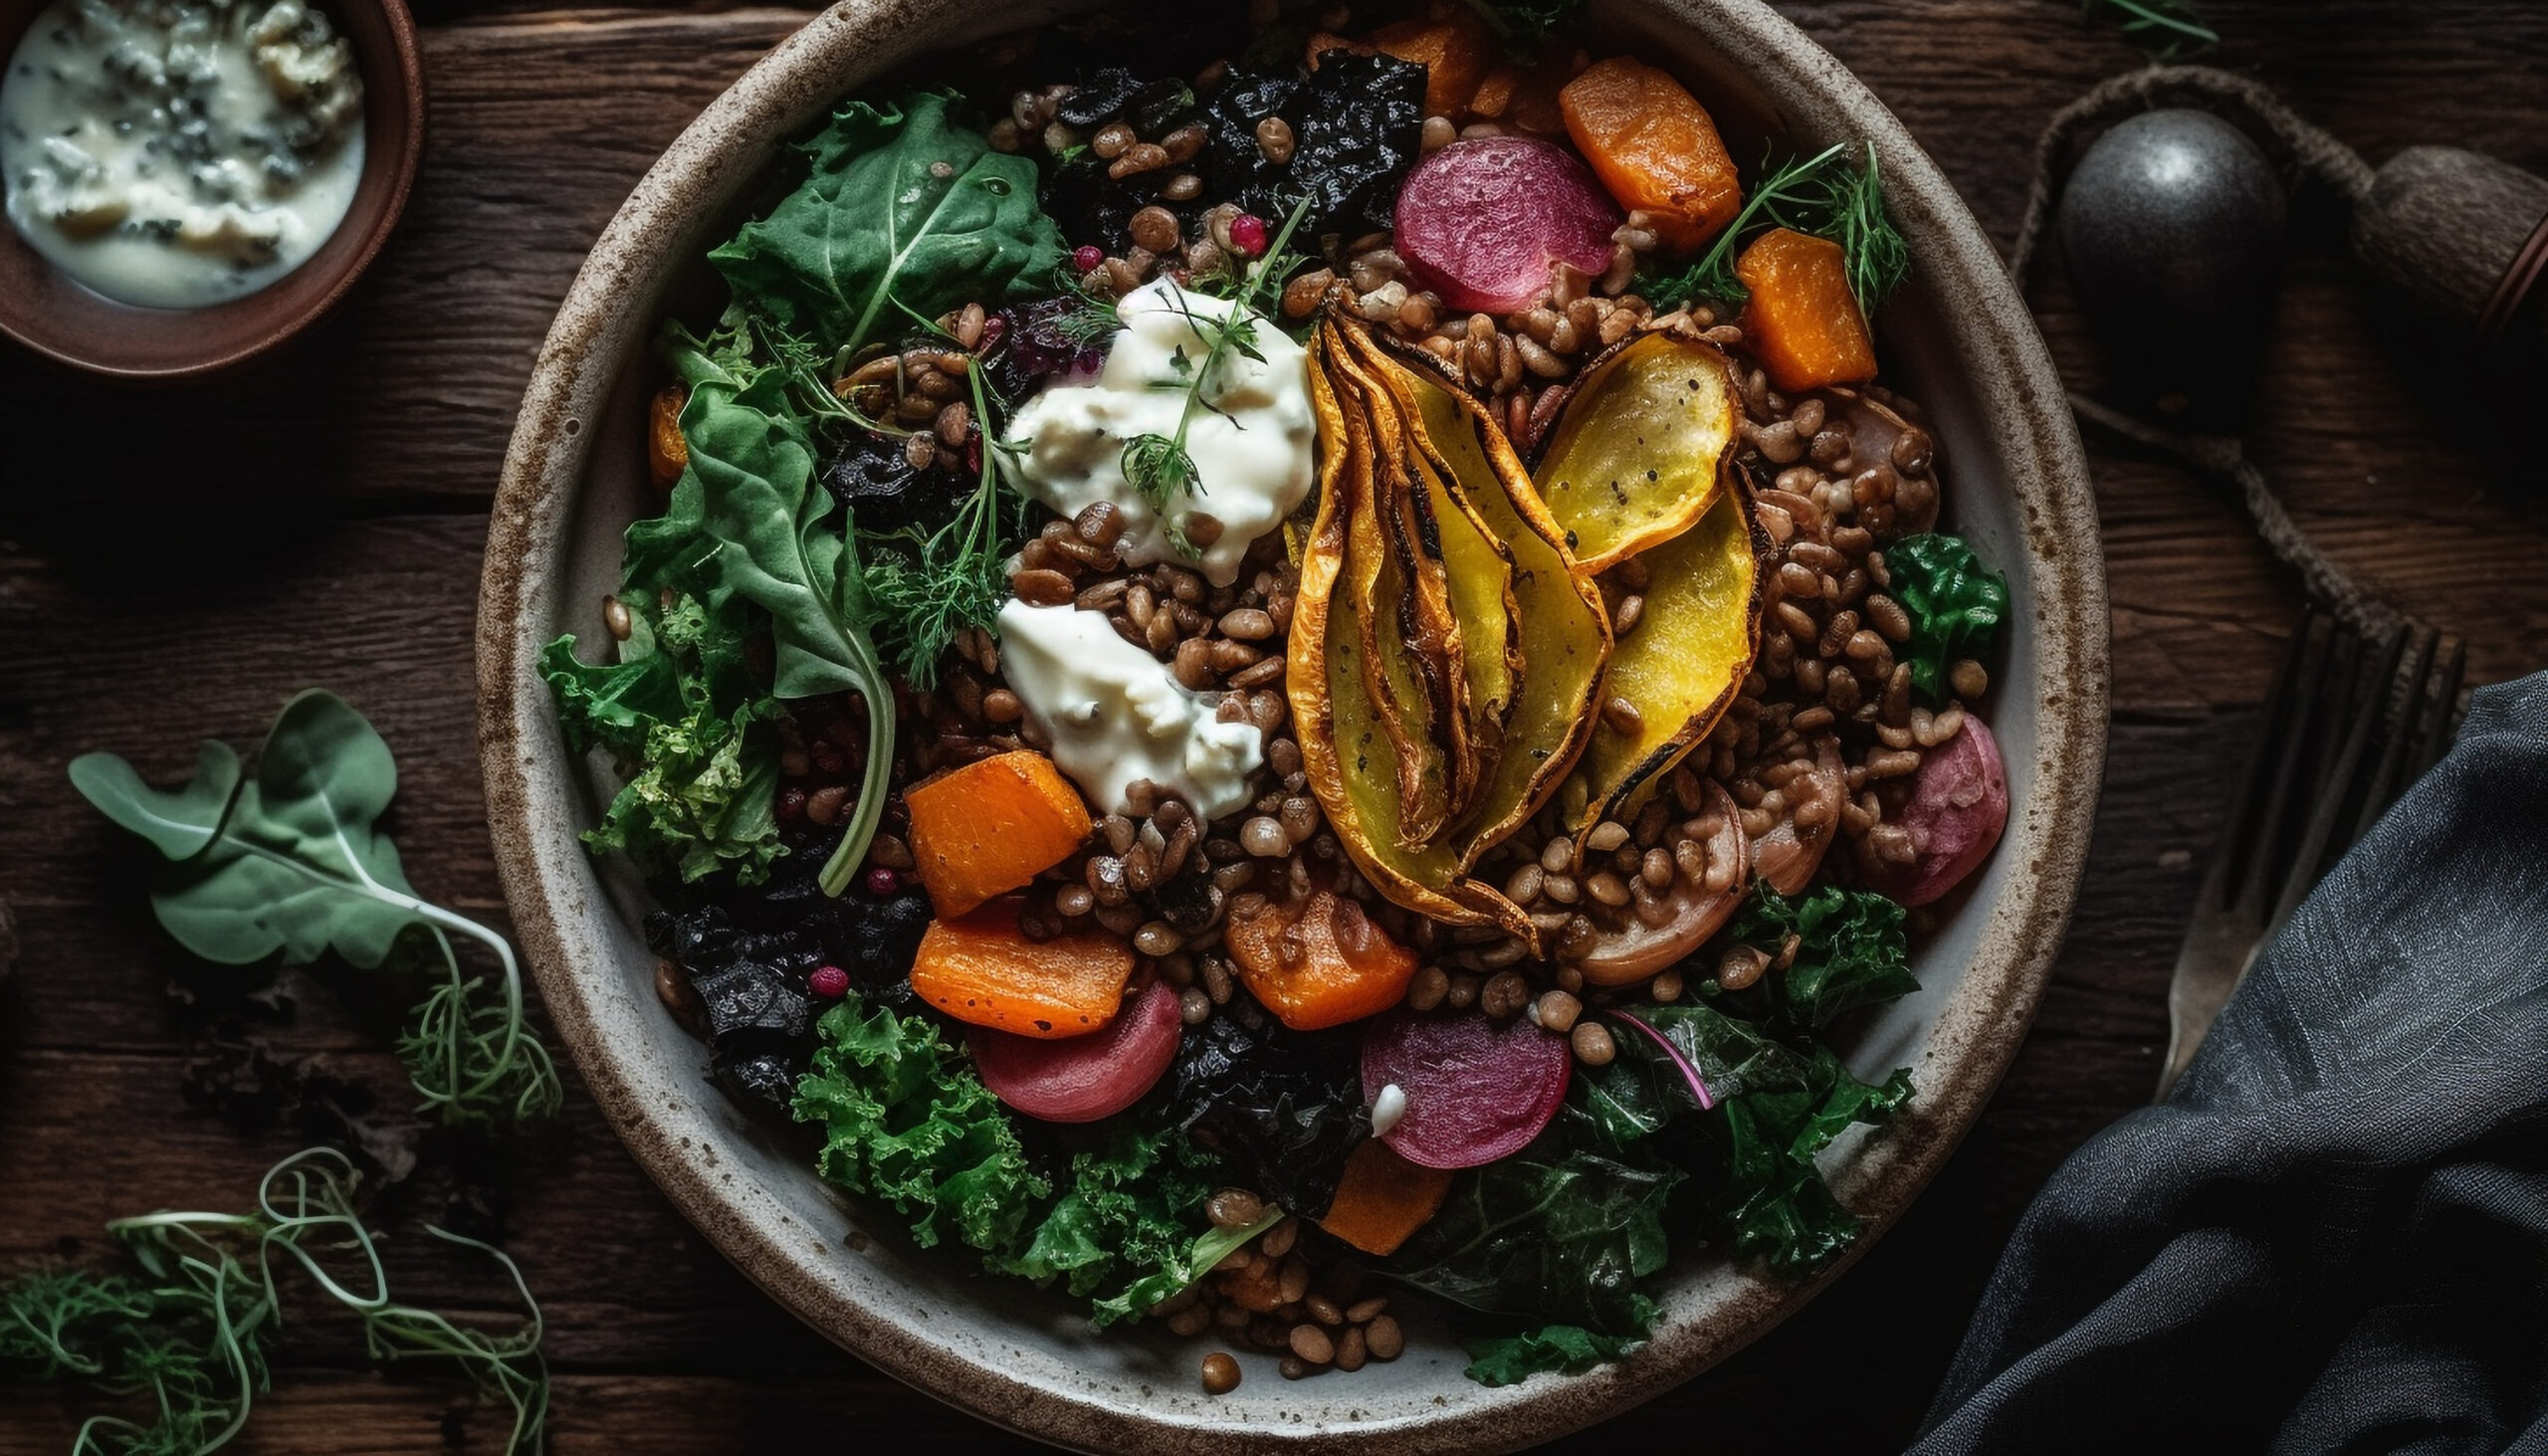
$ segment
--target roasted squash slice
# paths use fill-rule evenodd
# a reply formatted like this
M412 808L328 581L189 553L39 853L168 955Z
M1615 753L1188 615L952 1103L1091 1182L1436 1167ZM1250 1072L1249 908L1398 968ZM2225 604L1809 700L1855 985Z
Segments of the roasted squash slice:
M1574 568L1562 535L1505 438L1467 394L1410 369L1407 377L1428 444L1444 477L1455 482L1514 563L1513 594L1523 668L1499 758L1487 783L1454 834L1462 870L1468 870L1539 810L1574 766L1593 730L1595 694L1611 650L1611 626L1592 577Z
M1641 556L1649 576L1639 623L1614 645L1599 693L1604 709L1581 763L1589 794L1582 827L1634 815L1663 773L1706 736L1733 702L1758 650L1765 599L1760 561L1770 542L1751 518L1745 493L1739 486L1717 492L1715 503L1695 526ZM1633 718L1636 728L1622 732L1617 721ZM1623 699L1625 714L1609 707Z
M1463 876L1446 840L1410 850L1401 843L1398 777L1387 759L1396 751L1364 681L1361 613L1351 590L1341 590L1349 559L1349 519L1370 477L1370 436L1331 375L1328 349L1312 352L1307 374L1322 441L1319 505L1304 543L1287 660L1287 687L1305 773L1348 857L1382 896L1411 911L1453 925L1494 924L1536 947L1539 939L1526 915L1493 888Z
M1701 518L1719 494L1724 459L1735 442L1737 404L1724 352L1691 330L1659 329L1632 335L1589 366L1574 386L1533 480L1583 569L1597 572L1676 537Z

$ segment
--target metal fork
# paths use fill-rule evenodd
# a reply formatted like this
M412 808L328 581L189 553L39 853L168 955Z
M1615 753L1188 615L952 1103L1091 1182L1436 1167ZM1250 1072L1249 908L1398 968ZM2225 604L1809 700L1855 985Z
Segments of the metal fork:
M2170 988L2171 1042L2155 1096L2164 1100L2264 942L2280 927L2337 857L2368 831L2399 793L2439 759L2455 729L2465 645L2454 641L2443 659L2440 632L2413 625L2376 644L2314 607L2304 610L2265 706L2265 721L2244 772L2240 794L2203 885Z

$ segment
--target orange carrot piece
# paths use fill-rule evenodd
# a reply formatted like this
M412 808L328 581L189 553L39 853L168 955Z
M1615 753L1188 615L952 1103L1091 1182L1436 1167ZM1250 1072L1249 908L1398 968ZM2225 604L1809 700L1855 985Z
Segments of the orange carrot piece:
M1483 75L1466 107L1468 113L1482 119L1500 119L1512 105L1522 80L1521 70L1510 61L1501 61L1493 64Z
M1427 67L1424 113L1458 119L1479 88L1493 54L1494 36L1475 11L1462 5L1440 20L1407 19L1382 27L1367 36L1365 43L1397 60Z
M1044 754L1018 749L946 772L908 790L905 796L910 815L910 845L919 874L940 916L962 916L994 897L1023 886L1077 850L1092 830L1092 820L1079 794Z
M1424 1167L1407 1160L1377 1137L1358 1144L1347 1160L1332 1205L1317 1221L1329 1234L1373 1256L1388 1256L1437 1212L1453 1180L1453 1170Z
M1740 210L1742 199L1738 171L1707 110L1670 74L1623 55L1595 64L1566 85L1559 98L1566 130L1615 200L1625 209L1645 211L1666 253L1694 251L1722 230Z
M1101 932L1066 935L1042 941L1028 939L1018 928L1019 901L999 901L962 918L935 920L924 934L911 974L912 990L924 1000L956 1019L1043 1040L1093 1033L1111 1022L1120 1010L1136 958L1126 941Z
M1865 382L1876 375L1876 361L1869 326L1849 286L1844 252L1837 242L1776 228L1751 243L1736 262L1736 275L1751 295L1742 319L1747 341L1780 391L1792 393L1822 386Z
M1400 1001L1417 964L1415 952L1395 942L1365 915L1360 905L1323 888L1298 901L1271 901L1255 915L1230 917L1224 927L1223 943L1251 993L1284 1024L1296 1030L1311 1030L1343 1024L1382 1012Z

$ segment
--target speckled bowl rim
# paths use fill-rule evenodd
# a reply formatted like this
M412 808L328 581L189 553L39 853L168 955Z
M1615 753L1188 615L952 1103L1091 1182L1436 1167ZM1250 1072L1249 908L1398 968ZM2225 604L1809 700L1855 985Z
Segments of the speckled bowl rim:
M552 607L599 413L675 270L682 220L733 197L735 159L763 157L858 78L890 67L973 25L961 0L851 0L819 15L749 71L671 145L602 234L570 291L533 369L495 504L479 618L480 732L494 843L516 930L558 1035L637 1160L708 1238L778 1303L855 1353L941 1399L1012 1429L1088 1450L1482 1452L1547 1440L1613 1414L1709 1367L1794 1313L1874 1242L1928 1182L1979 1116L2023 1038L2067 924L2090 838L2107 730L2107 615L2097 520L2081 448L2050 358L1999 256L1950 185L1890 112L1840 64L1760 0L1626 0L1600 9L1691 31L1794 118L1817 113L1872 141L1925 285L1941 301L2017 505L2033 596L2028 632L2035 665L2034 790L1996 853L2013 866L1983 917L1972 956L1931 1025L1915 1108L1836 1170L1835 1185L1868 1226L1847 1257L1812 1281L1792 1285L1737 1275L1733 1295L1703 1319L1667 1320L1637 1355L1577 1378L1528 1382L1381 1419L1357 1419L1350 1391L1292 1387L1311 1416L1296 1424L1232 1426L1124 1405L1123 1393L1035 1384L995 1361L956 1356L887 1310L846 1298L836 1269L809 1251L800 1222L712 1151L727 1135L690 1093L633 1076L613 1041L647 1033L625 984L580 971L605 955L598 928L612 911L573 830L584 808L534 660ZM1013 6L1003 26L1038 18Z

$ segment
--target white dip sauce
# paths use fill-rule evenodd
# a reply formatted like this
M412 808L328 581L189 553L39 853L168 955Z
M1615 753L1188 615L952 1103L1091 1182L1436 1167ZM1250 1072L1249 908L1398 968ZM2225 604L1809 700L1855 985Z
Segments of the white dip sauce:
M1250 723L1217 721L1218 695L1194 695L1173 680L1167 666L1119 636L1104 613L1067 606L1038 607L1011 599L997 617L1001 666L1008 684L1052 740L1051 757L1097 803L1110 812L1130 813L1126 789L1145 777L1161 790L1181 798L1204 821L1235 811L1251 799L1250 777L1262 763L1261 732Z
M67 274L106 297L134 305L182 310L230 301L266 287L306 260L335 230L349 207L362 166L361 87L347 46L304 0L57 0L36 17L0 79L0 167L9 219L32 246Z
M1117 552L1133 566L1168 560L1198 566L1215 586L1232 584L1249 543L1281 521L1305 497L1311 484L1315 424L1308 396L1305 350L1259 314L1243 325L1259 360L1231 346L1214 362L1183 439L1201 489L1170 494L1166 520L1127 480L1123 460L1127 443L1147 433L1174 439L1195 372L1211 347L1192 319L1203 320L1206 329L1230 316L1231 303L1184 291L1164 278L1131 292L1116 307L1122 325L1096 378L1050 385L1015 414L999 462L1019 490L1068 519L1099 500L1114 502L1127 523ZM1196 537L1194 515L1210 516L1220 530L1195 556L1178 552L1170 538L1171 523Z

